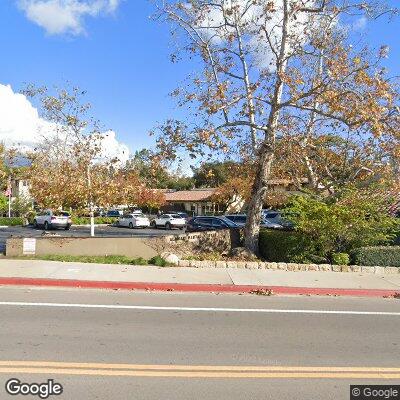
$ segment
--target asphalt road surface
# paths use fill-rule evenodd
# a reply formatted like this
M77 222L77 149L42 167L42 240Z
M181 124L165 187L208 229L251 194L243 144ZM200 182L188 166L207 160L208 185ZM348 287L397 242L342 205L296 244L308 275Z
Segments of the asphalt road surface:
M184 231L177 229L170 230L148 228L144 229L131 229L123 227L112 226L95 227L95 235L102 237L152 237L164 235L180 234ZM36 229L32 226L28 226L26 227L14 227L0 228L0 252L5 252L5 247L6 239L12 237L39 237L44 233L44 229ZM70 230L66 231L62 229L48 231L54 234L66 237L90 237L90 227L84 226L72 226Z
M0 399L13 398L5 393L5 382L14 376L24 382L44 382L51 378L63 385L62 399L155 399L170 400L207 399L224 400L247 399L328 400L349 399L349 384L400 384L400 300L299 297L272 297L228 295L126 292L116 291L0 288Z

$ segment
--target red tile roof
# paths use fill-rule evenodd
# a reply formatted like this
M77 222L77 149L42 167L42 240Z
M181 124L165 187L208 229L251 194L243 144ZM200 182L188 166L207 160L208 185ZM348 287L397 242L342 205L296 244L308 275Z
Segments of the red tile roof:
M193 202L206 201L215 193L216 189L213 188L209 189L199 189L183 191L178 191L169 193L165 193L166 201L169 202Z

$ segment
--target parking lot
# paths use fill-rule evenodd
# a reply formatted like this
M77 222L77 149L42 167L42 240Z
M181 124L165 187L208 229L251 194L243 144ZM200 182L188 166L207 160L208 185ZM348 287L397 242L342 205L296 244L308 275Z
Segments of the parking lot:
M152 237L175 234L182 234L183 231L176 229L171 230L147 228L145 229L132 229L114 226L102 226L98 227L96 226L95 231L95 235L101 237L119 237L123 238L130 237ZM44 229L36 229L32 226L28 226L24 227L6 227L0 229L0 252L4 252L7 238L14 237L41 237L44 233ZM66 231L62 229L48 231L51 234L58 235L64 237L90 237L90 226L72 226L70 230Z

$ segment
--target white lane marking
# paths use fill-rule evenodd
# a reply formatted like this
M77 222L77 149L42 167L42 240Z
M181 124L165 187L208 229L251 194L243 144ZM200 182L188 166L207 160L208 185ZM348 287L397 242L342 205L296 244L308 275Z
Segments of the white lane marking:
M37 307L79 308L94 309L114 309L137 310L170 311L210 312L224 312L237 313L241 312L250 313L265 313L298 314L330 314L353 315L369 315L396 316L400 316L400 312L363 311L331 310L295 309L264 309L242 308L217 308L195 307L176 307L154 306L117 305L95 304L84 304L62 303L42 303L20 302L0 302L0 306Z

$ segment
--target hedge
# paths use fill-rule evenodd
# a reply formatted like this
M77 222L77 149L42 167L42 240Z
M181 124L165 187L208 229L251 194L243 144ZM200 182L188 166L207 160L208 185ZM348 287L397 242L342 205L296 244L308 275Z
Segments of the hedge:
M352 259L352 263L356 265L373 266L381 266L396 267L400 267L400 246L368 246L370 247L365 247L354 250L351 254Z
M293 231L271 230L261 230L259 238L259 250L261 257L267 261L274 262L311 262L309 261L317 262L314 260L310 260L310 258L314 252L313 247L309 239L298 233Z
M21 217L14 217L10 218L6 217L0 217L0 226L19 226L24 225L24 219Z
M95 217L94 220L95 220L95 224L113 224L119 220L117 218L103 217ZM72 216L72 224L77 225L89 225L90 223L90 217L78 217Z

